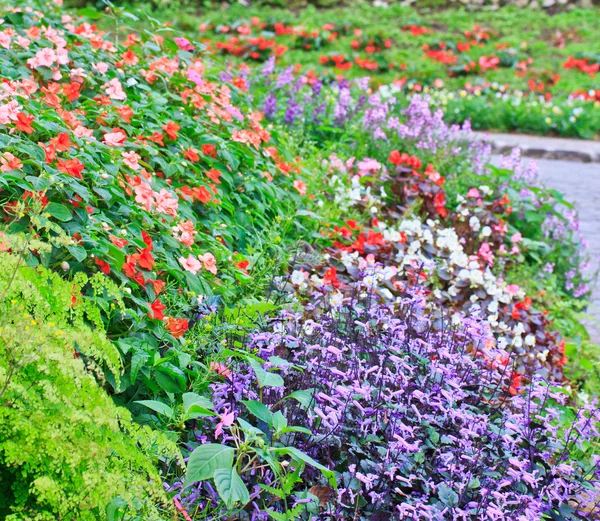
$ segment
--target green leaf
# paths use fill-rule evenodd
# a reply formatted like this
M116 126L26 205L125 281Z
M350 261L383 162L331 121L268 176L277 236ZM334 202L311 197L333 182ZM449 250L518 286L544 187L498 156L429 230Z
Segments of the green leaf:
M273 414L265 405L258 401L254 400L242 400L242 402L246 407L249 411L253 415L260 420L264 421L266 423L270 426L274 425L273 424Z
M328 480L332 487L337 488L334 472L316 461L305 453L293 447L282 447L278 448L274 448L270 449L272 453L279 454L285 454L290 456L295 459L305 463L321 471L321 472Z
M213 478L216 470L221 469L228 469L232 468L234 455L234 449L224 445L211 443L199 446L192 453L188 461L187 474L185 479L186 487L195 482L201 481Z
M287 399L292 398L296 400L302 405L307 408L315 404L314 399L314 390L299 390L293 392L283 399Z
M207 409L214 409L213 403L207 398L196 393L190 392L182 394L182 398L185 412L188 412L193 405L196 405L202 408Z
M68 221L72 219L72 215L70 210L66 206L59 203L51 202L43 209L52 216L59 220L64 222Z
M217 469L214 474L214 479L217 490L221 498L229 509L236 503L241 502L243 507L251 500L247 489L243 481L234 468L229 468L227 469Z
M128 508L128 503L124 499L117 495L106 507L106 511L107 521L118 521L124 518L125 515ZM125 511L121 512L122 508Z
M454 490L444 483L442 483L438 488L437 492L440 500L443 504L450 507L457 504L459 499L458 495Z
M282 377L277 374L271 373L265 370L259 362L253 358L248 357L248 360L258 379L260 387L283 387L284 381Z
M161 402L153 400L142 400L134 402L143 405L148 408L158 413L169 417L173 417L173 412L172 408L165 404Z
M276 411L272 416L272 425L276 432L280 432L285 428L287 427L287 420L281 412L282 411Z
M155 374L154 376L157 383L161 388L167 392L174 393L179 393L185 390L187 382L185 375L181 370L172 364L168 363L163 363L155 368Z
M78 15L80 16L89 18L94 20L99 19L104 15L100 12L92 8L86 7L88 8L83 8L78 10Z

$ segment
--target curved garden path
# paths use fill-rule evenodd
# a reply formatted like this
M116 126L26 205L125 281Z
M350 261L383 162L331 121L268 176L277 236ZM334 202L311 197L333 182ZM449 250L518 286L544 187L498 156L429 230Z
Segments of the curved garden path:
M590 272L600 269L600 163L585 163L560 160L534 159L539 167L541 179L547 187L556 189L563 193L566 199L574 204L579 213L580 223L580 230L588 242L591 261ZM600 345L600 284L596 284L593 290L592 299L592 304L589 310L591 316L588 322L589 331L594 341ZM496 156L493 162L498 161Z

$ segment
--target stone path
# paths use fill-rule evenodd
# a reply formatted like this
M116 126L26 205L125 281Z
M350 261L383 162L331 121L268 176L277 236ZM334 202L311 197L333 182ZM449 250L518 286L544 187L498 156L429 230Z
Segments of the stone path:
M475 132L476 138L487 138L497 153L506 153L517 147L521 149L523 156L569 161L588 162L600 162L600 141L583 140L562 138L552 138L528 135Z
M574 204L579 213L581 231L589 244L589 251L592 262L591 271L597 270L600 266L600 163L580 163L558 160L536 159L540 172L540 176L547 187L556 189L564 194L566 200ZM592 305L589 311L592 318L587 325L594 341L600 345L600 284L596 284L592 297ZM492 162L497 163L497 155Z

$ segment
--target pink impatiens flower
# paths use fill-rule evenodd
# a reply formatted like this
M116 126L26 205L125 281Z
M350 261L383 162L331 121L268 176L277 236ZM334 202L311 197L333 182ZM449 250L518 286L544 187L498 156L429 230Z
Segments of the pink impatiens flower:
M106 93L111 99L118 100L125 100L127 96L123 89L121 84L116 77L103 85Z
M218 438L222 434L224 426L231 426L235 420L235 416L234 412L229 412L226 408L225 414L222 415L218 424L215 430L215 438Z
M27 63L30 67L35 68L42 67L42 66L50 68L57 60L57 54L53 49L49 48L44 48L37 51L35 56L27 60Z
M181 257L178 260L184 269L195 275L199 271L202 269L202 265L200 261L190 253L187 258Z
M194 47L188 39L181 37L177 37L173 39L180 49L186 51L193 51Z
M205 253L205 254L198 257L202 262L206 270L216 275L217 273L216 260L213 254L211 253Z
M175 236L178 241L185 245L190 247L194 244L196 232L193 221L187 220L188 221L183 221L178 224L177 227Z
M0 158L0 171L5 172L13 170L22 170L22 164L21 160L9 152L5 152Z
M133 186L136 196L135 201L140 204L148 211L150 211L154 203L154 192L151 187L147 182L142 181L140 184Z
M133 151L128 152L123 152L122 154L123 158L123 162L128 166L134 170L138 170L141 166L137 163L141 157L140 155Z
M103 139L104 143L110 146L122 146L127 138L125 132L119 129L116 129L111 132L105 134Z
M99 62L95 64L92 64L92 67L96 70L101 74L104 75L107 71L109 67L108 63L103 62Z
M178 203L178 199L166 189L162 189L159 193L154 193L155 200L156 206L156 210L160 213L164 213L170 215L174 217L177 215Z
M307 189L306 185L303 181L299 180L295 180L293 183L294 188L299 192L299 194L303 196L306 195L306 189Z

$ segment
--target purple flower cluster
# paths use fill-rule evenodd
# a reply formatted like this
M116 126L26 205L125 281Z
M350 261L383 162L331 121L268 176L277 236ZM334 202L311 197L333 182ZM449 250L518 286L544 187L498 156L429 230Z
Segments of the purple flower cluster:
M591 406L581 409L569 425L565 421L565 396L533 376L522 395L511 392L513 374L511 362L506 353L493 349L485 329L475 320L465 320L462 330L451 329L435 330L420 297L406 297L399 312L372 301L348 301L342 309L329 311L311 320L291 316L283 322L283 331L254 334L249 345L264 357L285 355L296 369L285 369L286 393L308 389L314 394L309 408L293 403L281 407L290 424L308 427L313 435L296 434L287 441L339 473L339 490L319 519L470 520L535 520L554 513L571 515L563 519L585 519L594 505L587 489L597 485L600 473L594 461L588 468L568 458L572 447L582 447L598 435L599 412ZM264 398L269 404L279 403L280 395ZM317 474L306 473L305 479L317 479Z
M590 519L595 509L600 481L599 458L586 458L587 447L599 438L600 413L591 405L571 413L566 396L532 374L521 393L514 392L514 363L506 352L496 349L486 326L476 319L465 318L460 327L450 326L438 312L432 316L420 291L403 296L401 304L390 308L373 293L345 297L341 306L330 307L319 293L300 313L283 312L267 329L248 336L246 349L266 361L262 368L278 372L284 379L284 387L264 387L259 393L256 373L243 357L228 361L232 372L221 382L211 384L212 398L218 415L230 412L265 432L267 441L272 434L242 406L242 400L261 400L272 412L280 411L291 425L308 429L312 433L290 432L280 441L303 452L336 472L338 488L333 490L314 467L307 466L287 501L268 494L268 486L278 479L270 472L242 474L252 500L235 518L253 520L267 519L264 511L286 512L289 504L300 504L309 489L322 500L319 514L304 513L303 519L330 520L532 521L548 518L577 520ZM210 512L209 520L228 515L211 483L206 481L184 489L179 481L168 487L188 510ZM215 442L232 444L233 440L227 433L215 440L210 426L199 424L195 443ZM304 400L292 400L291 393L304 393ZM575 453L581 454L580 462L572 458Z

